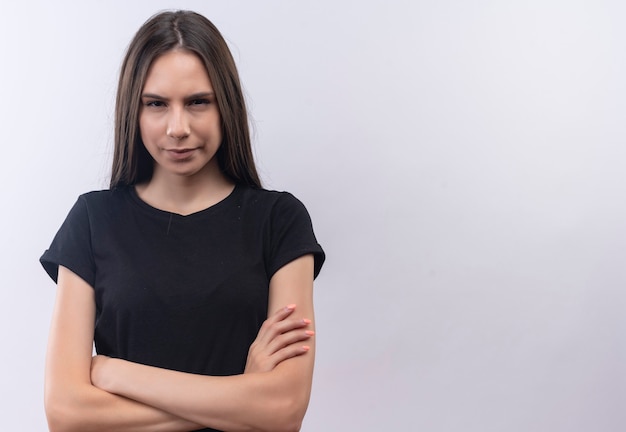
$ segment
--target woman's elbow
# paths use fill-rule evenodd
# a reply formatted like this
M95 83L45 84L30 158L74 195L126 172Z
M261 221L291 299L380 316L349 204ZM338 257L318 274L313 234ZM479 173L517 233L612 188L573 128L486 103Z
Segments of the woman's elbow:
M308 394L300 397L285 397L282 401L278 402L275 413L279 414L273 418L277 421L268 430L279 432L296 432L300 431L307 408L308 404Z
M71 416L67 409L63 407L63 404L46 398L45 405L45 410L48 426L50 432L69 432L74 430L70 420Z
M47 400L45 404L45 409L49 430L51 432L70 432L79 430L78 426L73 418L74 414L66 407L61 403Z
M76 398L68 397L61 394L55 394L50 392L46 392L44 403L46 416L50 432L72 432L84 430L84 421L81 420L80 416L83 411L81 402Z

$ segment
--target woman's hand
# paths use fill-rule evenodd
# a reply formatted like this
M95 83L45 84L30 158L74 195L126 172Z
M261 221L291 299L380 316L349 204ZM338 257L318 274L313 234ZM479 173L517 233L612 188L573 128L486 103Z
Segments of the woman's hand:
M301 344L314 335L314 331L306 329L312 321L305 319L288 319L295 309L296 305L289 305L280 309L263 323L255 340L250 347L244 373L251 373L268 372L274 369L278 364L287 359L305 354L309 351L309 346Z

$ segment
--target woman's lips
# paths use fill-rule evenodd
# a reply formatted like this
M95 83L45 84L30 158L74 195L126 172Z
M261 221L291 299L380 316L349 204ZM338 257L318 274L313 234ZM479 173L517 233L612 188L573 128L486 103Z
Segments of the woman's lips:
M165 151L169 158L177 161L184 160L190 158L197 149L193 148L188 148L190 149L166 149Z

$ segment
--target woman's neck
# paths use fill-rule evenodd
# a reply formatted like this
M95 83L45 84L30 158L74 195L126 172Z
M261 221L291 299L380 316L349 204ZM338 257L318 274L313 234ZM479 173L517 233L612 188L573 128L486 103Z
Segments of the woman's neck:
M136 191L140 198L153 207L176 214L187 215L203 210L225 199L234 190L234 183L230 180L218 169L206 169L191 176L181 176L161 171L157 169L150 180L146 183L136 185Z

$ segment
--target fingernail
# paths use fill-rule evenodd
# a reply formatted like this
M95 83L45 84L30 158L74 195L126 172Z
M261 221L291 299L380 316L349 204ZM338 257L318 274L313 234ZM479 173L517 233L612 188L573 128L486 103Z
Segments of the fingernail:
M305 351L309 351L310 349L310 347L308 346L302 346L302 349Z
M309 336L313 336L315 333L314 331L308 330L304 332L306 333L305 334Z
M285 310L294 310L296 306L295 304L289 304L291 305L287 305L285 308Z
M302 320L303 323L308 325L309 324L312 322L310 320L305 318L305 319Z

